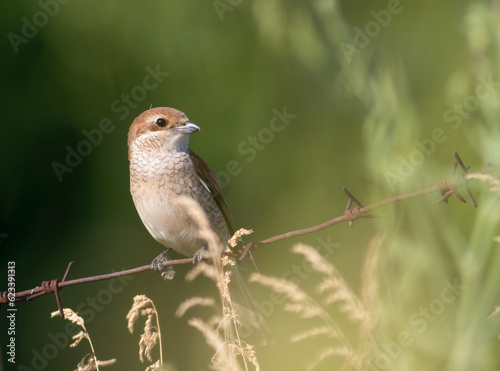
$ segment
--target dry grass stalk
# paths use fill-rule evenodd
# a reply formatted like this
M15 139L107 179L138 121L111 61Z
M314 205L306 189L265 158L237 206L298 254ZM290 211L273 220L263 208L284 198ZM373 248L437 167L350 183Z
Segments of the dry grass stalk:
M146 369L156 369L156 365L161 368L163 365L163 358L161 338L161 332L159 324L159 320L157 311L152 300L144 295L135 295L133 305L126 317L128 321L128 328L131 333L133 332L135 322L142 316L146 317L145 325L139 341L139 358L144 364L144 355L149 362L153 362L152 352L154 347L158 345L159 349L160 358ZM156 322L152 321L155 316Z
M500 194L500 180L490 175L486 174L472 173L473 174L468 174L466 175L466 179L474 179L478 180L482 182L489 182L492 187L490 188L490 192Z
M209 297L192 297L187 299L181 303L176 311L175 316L180 317L184 316L187 311L193 307L198 306L205 306L214 307L215 305L215 301L213 298Z
M99 366L107 366L115 363L117 359L113 359L104 361L100 361L97 359L93 345L84 323L84 319L71 309L69 308L64 308L63 310L65 318L66 319L76 324L82 328L82 331L72 337L74 341L69 347L75 347L79 345L81 341L85 339L88 340L92 353L87 355L78 363L76 371L88 371L99 370ZM60 315L60 311L55 311L51 313L51 318Z
M237 371L242 370L234 352L230 348L225 340L221 336L217 334L211 326L199 318L192 318L188 320L188 324L197 329L204 336L207 343L210 346L215 350L215 354L212 359L212 368L218 370Z
M367 315L365 308L359 299L342 276L331 263L327 260L313 247L302 244L297 244L291 249L294 253L303 255L306 260L310 263L314 270L324 276L322 281L317 288L318 294L326 293L324 300L326 305L332 304L337 302L341 303L340 310L348 315L349 318L356 321L362 321Z
M185 208L194 222L198 225L198 238L207 242L207 248L203 257L212 262L208 264L202 261L195 265L186 276L186 280L193 280L201 274L215 282L221 298L222 308L222 317L212 317L209 321L204 321L198 318L192 318L188 320L189 324L199 330L204 336L208 343L216 352L212 360L212 367L221 370L238 370L242 368L238 361L238 356L241 356L245 370L249 369L249 363L254 364L256 371L260 369L253 347L242 340L238 331L239 320L234 309L229 288L232 273L230 268L225 271L224 267L232 267L235 263L233 259L227 257L221 258L223 247L214 231L213 231L205 214L198 204L189 198L179 197L177 202ZM213 302L206 298L190 298L183 302L177 310L177 315L182 315L194 305L213 306ZM251 230L238 230L230 241L237 244L242 236L250 234ZM225 333L223 337L219 335L220 329Z
M250 229L250 230L242 228L238 229L240 230L237 230L228 242L228 244L232 247L236 247L238 243L242 241L243 236L252 234L253 232L254 231Z
M296 342L321 336L334 340L334 344L319 351L310 362L308 369L312 369L328 358L335 356L340 356L344 358L343 370L352 369L361 370L362 358L357 354L336 322L325 309L324 307L294 283L284 279L255 274L251 276L251 281L259 283L270 288L276 292L284 295L287 299L284 305L285 310L296 314L303 318L318 318L323 321L324 325L313 328L292 336L291 341ZM352 290L334 266L312 247L302 244L298 244L293 247L292 251L297 254L303 255L313 269L322 276L322 280L316 287L317 292L323 295L323 302L325 306L335 303L341 303L340 310L344 313L353 321L361 324L370 317L361 301Z

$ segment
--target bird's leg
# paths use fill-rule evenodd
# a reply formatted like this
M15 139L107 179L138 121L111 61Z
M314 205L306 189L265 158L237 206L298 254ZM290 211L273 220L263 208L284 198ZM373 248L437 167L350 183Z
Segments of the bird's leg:
M196 264L201 262L202 261L209 262L208 255L208 244L206 244L196 252L193 256L193 264Z
M165 267L163 266L163 262L168 261L168 255L171 253L172 249L170 248L166 248L168 249L164 251L156 257L153 260L151 264L151 269L157 272L161 273L162 277L166 280L170 280L174 278L175 272L175 271L172 265Z

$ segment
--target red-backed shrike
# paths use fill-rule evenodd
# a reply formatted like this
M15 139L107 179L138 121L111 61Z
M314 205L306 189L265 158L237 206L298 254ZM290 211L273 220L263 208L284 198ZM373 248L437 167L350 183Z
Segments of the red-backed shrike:
M130 184L132 197L139 215L150 234L163 245L187 256L193 256L206 245L206 241L199 238L198 233L199 227L192 219L185 206L176 201L182 196L191 198L198 204L206 215L213 230L224 244L231 237L235 230L234 222L217 177L205 162L188 147L189 135L200 130L199 126L190 121L184 113L173 108L157 107L148 110L139 115L131 124L128 135L128 155L130 163ZM252 339L256 339L259 343L265 343L269 335L269 331L242 278L235 264L231 278L230 290L236 313L246 333L252 333Z

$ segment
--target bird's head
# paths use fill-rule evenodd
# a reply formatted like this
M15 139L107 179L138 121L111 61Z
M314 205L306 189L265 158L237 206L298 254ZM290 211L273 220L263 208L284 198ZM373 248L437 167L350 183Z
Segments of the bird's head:
M128 135L128 139L129 159L130 159L134 151L149 146L163 146L168 149L177 150L187 150L189 139L189 134L201 130L200 127L189 120L186 114L176 109L167 107L157 107L145 111L135 118L130 127Z

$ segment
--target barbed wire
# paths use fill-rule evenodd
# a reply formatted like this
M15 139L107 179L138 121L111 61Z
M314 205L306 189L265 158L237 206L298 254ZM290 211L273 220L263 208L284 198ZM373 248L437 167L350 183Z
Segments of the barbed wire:
M441 196L435 203L448 202L449 197L454 196L462 202L466 202L458 190L463 187L471 204L477 208L477 204L467 184L467 176L470 168L465 166L458 153L454 150L454 156L457 161L453 163L451 176L446 179L439 180L435 186L410 193L394 196L365 206L350 192L344 187L343 189L348 199L344 214L314 226L288 232L270 237L257 242L249 242L241 245L224 254L243 260L248 254L255 263L251 252L256 249L292 237L313 233L339 223L347 221L352 230L354 222L362 218L370 218L383 217L384 215L367 214L373 210L388 204L424 196L436 192L440 192ZM65 287L115 278L147 271L152 269L151 264L141 266L134 268L106 274L68 280L69 273L74 262L69 262L62 280L55 279L48 281L43 281L40 286L27 290L16 292L13 300L7 291L0 293L0 305L12 302L25 302L54 292L61 317L64 318L63 309L59 292ZM195 262L194 258L182 258L184 259L167 260L162 263L163 267L186 264L191 264ZM486 174L499 169L488 163L488 168L470 174ZM460 173L456 174L457 167L461 169Z

